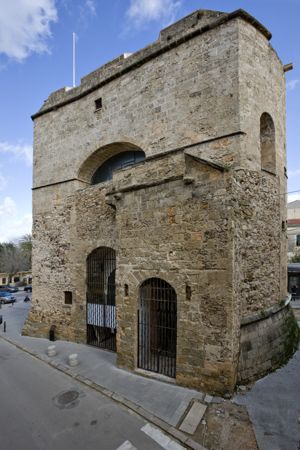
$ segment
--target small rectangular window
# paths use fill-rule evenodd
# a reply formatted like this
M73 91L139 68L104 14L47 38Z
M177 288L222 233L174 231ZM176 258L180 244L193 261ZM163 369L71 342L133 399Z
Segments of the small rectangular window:
M2 278L2 284L6 284L6 278Z
M18 277L14 277L14 282L19 282L20 280L20 278Z
M102 98L99 98L95 100L95 109L96 111L101 109L102 107Z
M70 291L64 291L64 297L65 295L64 301L66 305L72 305L72 292Z
M128 297L129 293L129 291L128 284L124 284L124 296L127 297Z
M299 246L300 246L300 235L297 235L296 238L296 245Z
M186 284L186 300L191 300L192 292L191 288L190 286Z

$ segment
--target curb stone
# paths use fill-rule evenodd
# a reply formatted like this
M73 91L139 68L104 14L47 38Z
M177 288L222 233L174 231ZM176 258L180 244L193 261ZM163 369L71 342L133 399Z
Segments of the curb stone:
M188 449L197 450L207 450L207 449L179 430L146 410L127 399L121 395L110 390L77 373L60 363L51 360L48 356L37 353L18 343L17 343L10 338L0 335L0 338L15 346L18 349L27 353L33 357L62 372L79 382L91 388L129 409L146 420L159 428L187 447Z

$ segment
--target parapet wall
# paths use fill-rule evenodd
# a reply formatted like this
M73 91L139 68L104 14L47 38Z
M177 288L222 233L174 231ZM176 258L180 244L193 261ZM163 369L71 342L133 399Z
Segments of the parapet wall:
M289 304L283 306L263 311L249 318L242 323L241 330L241 345L238 372L238 383L245 383L253 381L263 376L284 364L296 350L298 341L299 331L293 311Z

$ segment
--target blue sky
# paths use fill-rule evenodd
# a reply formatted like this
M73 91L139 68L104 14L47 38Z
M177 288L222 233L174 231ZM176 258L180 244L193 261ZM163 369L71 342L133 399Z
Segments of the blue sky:
M76 53L76 84L80 84L80 78L122 53L136 51L157 39L160 29L197 9L211 9L229 12L242 7L264 24L273 34L272 43L283 63L294 62L294 70L286 74L287 84L287 144L288 154L289 192L300 190L300 165L298 140L300 93L300 28L299 24L300 10L300 0L140 0L0 0L0 242L17 238L31 231L32 142L33 138L33 128L30 116L37 111L51 92L65 86L72 86L72 31L77 34ZM300 192L290 195L289 200L300 199Z

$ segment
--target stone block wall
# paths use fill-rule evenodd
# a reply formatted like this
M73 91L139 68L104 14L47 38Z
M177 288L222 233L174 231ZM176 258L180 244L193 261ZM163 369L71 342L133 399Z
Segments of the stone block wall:
M95 152L109 144L128 142L142 149L149 156L234 132L239 131L238 102L238 25L235 19L223 25L170 48L171 44L159 41L110 67L109 73L105 67L95 72L89 81L82 80L80 87L59 94L45 103L36 120L34 143L34 188L57 182L76 179L84 162ZM42 114L48 108L75 99L77 95L81 95L80 99ZM104 85L83 96L92 83L96 86L100 80ZM95 99L102 97L102 110L95 111ZM161 52L157 58L156 51ZM126 68L125 74L120 70Z
M299 329L292 308L288 305L270 309L253 316L242 324L241 333L241 350L238 369L238 383L247 383L255 380L263 376L284 364L294 352L297 348L299 333Z
M117 226L120 231L118 242L118 284L119 288L117 297L118 315L118 361L120 366L134 369L137 365L137 313L139 306L139 286L145 279L158 277L166 281L175 289L177 296L177 351L176 380L181 384L202 389L221 391L230 390L234 379L232 343L233 331L232 308L231 233L227 209L227 189L230 177L227 173L200 163L187 155L184 172L190 182L185 185L184 178L145 188L142 183L139 189L126 190L117 204L116 215ZM151 185L152 177L146 163L144 169L144 177ZM161 167L169 167L167 160L173 156L166 156L160 163ZM128 285L129 296L124 297L124 284ZM127 183L127 173L136 169L132 168L122 172ZM191 296L187 299L186 286L191 288ZM222 251L219 241L222 236Z

